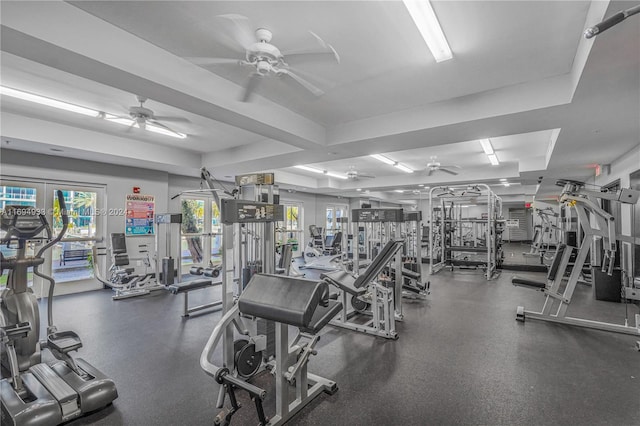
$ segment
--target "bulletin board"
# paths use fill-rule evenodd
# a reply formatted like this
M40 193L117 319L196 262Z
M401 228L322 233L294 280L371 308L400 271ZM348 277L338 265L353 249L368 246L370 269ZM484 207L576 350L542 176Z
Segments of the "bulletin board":
M154 235L155 198L153 195L133 194L128 194L126 196L125 211L125 218L126 222L125 231L127 236L150 235Z

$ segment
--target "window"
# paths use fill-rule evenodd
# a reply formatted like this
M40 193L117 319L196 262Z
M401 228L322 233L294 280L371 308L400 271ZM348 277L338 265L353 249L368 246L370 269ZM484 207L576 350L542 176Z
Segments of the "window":
M102 239L106 214L104 207L105 197L105 190L104 186L78 185L35 180L29 181L16 181L2 180L0 184L0 208L13 204L31 206L45 213L45 218L50 225L54 238L62 229L62 222L56 193L58 189L62 191L69 217L69 225L63 239L43 255L45 262L39 269L43 274L54 277L57 284L66 284L79 283L83 285L97 285L94 279L92 248L95 242ZM39 297L47 293L48 282L29 273L28 277L35 294ZM11 256L15 254L8 251L5 247L1 249L5 256ZM34 255L33 246L27 253L28 257ZM0 283L6 283L6 277L1 277Z
M302 222L302 213L303 209L300 204L289 203L284 205L284 215L285 221L280 223L278 227L277 238L277 245L288 244L292 244L293 252L299 251L301 245L303 245L301 240L303 235Z
M325 236L333 236L337 232L343 230L343 223L337 219L348 218L348 205L329 205L326 209L326 219Z
M62 187L52 190L53 233L55 237L62 229L62 221L60 208L56 194L58 189L62 190L69 219L69 224L63 239L52 248L52 266L53 278L59 283L93 278L93 260L92 251L97 233L97 203L98 195L95 190L79 190Z
M181 231L182 235L181 240L181 261L183 267L202 264L204 257L203 242L203 238L205 231L205 199L182 199L182 220Z
M220 212L218 207L215 201L211 201L211 258L210 260L213 265L217 265L222 263L221 251L222 249L222 228L220 220Z
M181 227L181 272L186 274L191 266L200 266L205 267L219 265L222 261L221 255L222 245L222 228L219 209L213 197L199 196L196 198L182 197L181 201L183 220Z

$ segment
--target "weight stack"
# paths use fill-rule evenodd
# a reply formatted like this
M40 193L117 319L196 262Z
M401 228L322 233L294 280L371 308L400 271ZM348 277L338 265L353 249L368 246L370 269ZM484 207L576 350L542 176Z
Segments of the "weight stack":
M174 259L170 257L164 257L162 260L162 284L166 286L174 284Z

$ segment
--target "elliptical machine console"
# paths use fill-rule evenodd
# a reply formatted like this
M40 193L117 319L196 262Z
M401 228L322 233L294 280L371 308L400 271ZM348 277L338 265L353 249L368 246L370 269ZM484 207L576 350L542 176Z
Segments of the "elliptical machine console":
M15 256L5 258L0 251L0 275L5 269L9 270L7 286L0 294L0 338L2 378L0 382L1 416L0 423L10 425L57 425L109 405L118 396L115 383L81 358L74 359L69 353L82 347L81 338L72 331L59 332L53 324L52 308L55 280L39 271L39 266L44 263L43 254L60 241L68 228L68 217L62 191L57 191L63 227L59 234L53 239L51 228L44 215L37 209L24 206L7 206L0 217L0 228L4 233L0 243L16 250ZM40 318L37 298L28 284L28 268L33 268L33 274L49 282L47 341L40 342ZM43 244L34 256L27 256L26 249L29 241ZM48 349L55 359L47 362L42 361L41 349Z

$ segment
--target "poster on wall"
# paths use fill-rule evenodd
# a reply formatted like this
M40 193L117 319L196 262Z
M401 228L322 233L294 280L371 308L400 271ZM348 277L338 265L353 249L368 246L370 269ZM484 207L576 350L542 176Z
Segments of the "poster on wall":
M127 236L150 235L154 235L154 225L155 199L153 195L133 194L128 194L126 197L126 213L125 217L126 221L125 231Z

